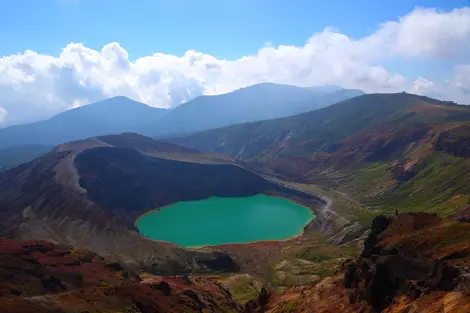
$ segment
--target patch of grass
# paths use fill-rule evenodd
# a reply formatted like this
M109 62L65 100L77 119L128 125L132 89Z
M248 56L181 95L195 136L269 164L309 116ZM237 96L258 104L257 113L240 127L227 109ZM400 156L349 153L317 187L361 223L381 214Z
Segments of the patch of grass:
M229 275L219 280L220 283L228 288L231 292L235 300L243 304L253 299L257 298L263 284L254 277L250 275L242 275L237 274L233 275Z
M408 180L400 182L395 180L392 175L392 166L388 163L375 163L360 167L348 169L348 175L337 186L329 188L347 191L348 194L355 194L361 205L352 206L339 197L334 197L329 193L323 193L333 199L334 207L338 212L353 221L357 221L364 225L369 225L374 217L378 215L393 215L396 208L400 212L421 212L436 213L441 216L448 216L454 213L459 209L470 203L470 159L455 157L441 151L433 151L417 163L413 169L415 176Z
M415 177L397 187L394 191L383 197L371 201L372 204L384 211L390 213L396 208L400 211L423 211L432 213L436 213L442 216L447 216L453 214L458 209L469 203L470 199L470 159L458 158L454 157L442 152L434 152L417 164L419 170Z
M310 241L308 245L297 247L291 248L294 250L292 254L295 258L302 259L312 262L317 263L327 262L335 259L342 258L351 258L356 257L358 253L358 249L355 245L351 244L339 245L332 245L323 238L322 235L316 232L311 232L313 233L308 234ZM316 241L312 240L315 235Z
M330 244L319 231L308 231L306 241L300 245L287 247L283 249L281 257L275 260L271 263L271 273L268 280L273 283L275 287L288 287L314 284L321 278L330 276L336 273L344 259L357 257L359 248L354 243L339 246Z
M369 184L374 182L378 180L388 179L392 179L390 171L390 164L386 163L375 162L367 167L360 169L355 170L355 179L361 184Z
M295 301L289 301L282 304L282 312L289 313L295 312L295 311L297 307L297 302Z
M288 182L283 181L284 184L289 185L300 190L303 190L323 195L329 198L333 201L333 206L335 211L352 221L356 219L357 214L365 209L359 200L346 193L340 191L340 189L334 186L322 186L314 184L304 184L300 183Z
M100 281L99 284L101 287L112 287L113 285L109 283L104 281Z
M249 284L236 284L232 289L232 293L235 299L241 303L245 303L249 301L250 300L255 299L258 295L259 291L253 286Z

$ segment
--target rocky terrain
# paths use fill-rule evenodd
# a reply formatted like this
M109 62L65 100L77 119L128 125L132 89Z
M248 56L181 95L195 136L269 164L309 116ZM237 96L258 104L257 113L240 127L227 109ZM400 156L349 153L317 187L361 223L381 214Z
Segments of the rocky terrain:
M145 212L177 201L202 199L212 196L245 196L262 193L296 197L313 208L326 206L323 200L314 195L299 193L265 179L233 162L229 158L156 141L144 136L129 133L98 137L57 146L52 152L25 164L0 174L0 236L25 240L45 240L89 249L111 260L123 262L126 267L145 270L162 274L211 271L238 271L239 267L226 252L187 250L172 244L150 240L140 235L134 224L135 220Z
M271 313L344 312L354 313L453 312L461 313L470 311L470 294L468 272L470 249L470 223L458 217L444 219L432 214L420 213L404 213L397 216L379 216L375 218L361 254L358 258L344 260L335 267L335 272L329 276L301 286L289 288L282 291L259 285L250 300L241 302L234 299L233 288L227 288L231 281L243 279L241 275L229 276L221 280L218 276L174 276L170 277L152 276L140 277L117 263L111 263L92 252L43 241L21 241L6 239L0 240L0 306L3 312L13 313L24 312L209 312Z
M130 133L97 137L60 145L41 157L0 174L0 256L0 307L8 312L115 312L242 312L247 313L358 312L470 312L469 278L470 232L469 132L470 108L401 92L391 95L366 95L316 111L281 119L237 125L172 139L165 142ZM202 199L212 196L247 196L259 193L286 197L312 208L318 217L306 226L302 235L291 240L187 249L168 243L150 240L140 235L134 224L138 217L148 211L177 201Z
M443 219L433 214L419 213L404 213L395 217L379 216L374 219L370 234L364 244L364 249L358 258L345 261L334 276L328 277L313 285L291 288L281 292L267 292L249 304L257 312L273 313L342 312L385 312L389 313L418 312L436 313L441 312L470 312L470 292L468 276L468 268L470 252L470 222L452 219Z
M20 241L3 238L0 242L0 309L1 313L97 312L141 312L145 313L158 312L243 312L243 306L233 300L230 293L221 285L209 279L201 277L192 278L174 277L154 277L143 282L135 273L127 271L118 263L110 263L94 253L86 250L78 250L69 246L60 246L44 241Z

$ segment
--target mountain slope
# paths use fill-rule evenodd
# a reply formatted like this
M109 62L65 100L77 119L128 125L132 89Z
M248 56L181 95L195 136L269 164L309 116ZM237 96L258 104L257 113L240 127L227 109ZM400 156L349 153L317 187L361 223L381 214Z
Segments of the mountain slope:
M48 154L0 174L0 237L23 239L45 240L84 247L112 260L121 261L131 267L141 268L158 273L180 273L188 270L199 271L237 271L238 267L227 254L215 252L198 252L181 248L169 243L150 240L140 235L134 224L137 218L148 211L182 200L197 200L215 196L247 196L262 193L282 195L287 191L282 186L272 183L236 164L226 157L201 152L161 142L137 134L128 133L91 138L58 146Z
M407 213L396 216L379 216L374 219L360 255L354 259L327 260L330 268L336 273L313 284L298 285L281 290L264 287L243 306L235 300L233 294L217 281L217 276L173 276L169 277L153 276L140 277L135 273L124 268L118 263L110 263L93 252L70 246L57 245L44 241L22 241L0 238L0 306L5 313L88 312L162 312L291 313L330 312L347 313L449 312L466 313L470 310L468 267L470 259L470 225L467 212L466 218L451 218L443 219L433 214ZM241 276L223 276L229 280ZM254 281L249 282L254 288Z
M327 278L314 285L294 287L281 292L271 292L262 295L250 304L260 313L308 313L312 312L325 313L335 312L348 313L388 313L421 312L432 313L445 312L466 313L470 311L470 302L468 276L469 252L469 231L470 223L451 219L442 219L433 214L409 213L396 216L379 216L373 220L370 234L364 242L364 248L359 258L345 261L335 276Z
M109 134L135 131L141 125L152 122L157 121L164 116L169 110L153 108L139 102L134 101L125 97L115 97L98 102L64 112L48 120L22 125L12 126L4 129L0 129L0 148L33 144L38 145L54 145L73 140L81 139L89 137Z
M77 312L176 312L244 312L242 306L234 301L230 293L218 283L206 278L198 277L154 277L143 280L134 272L126 270L118 263L110 263L95 253L70 246L62 246L44 241L22 241L7 239L0 239L0 305L2 313Z
M358 195L362 202L376 209L430 210L438 213L449 214L459 207L465 205L470 197L470 189L464 174L470 171L466 144L470 135L466 130L470 120L470 108L415 95L402 93L398 94L378 94L366 95L347 100L323 109L286 118L243 124L207 131L184 137L174 138L169 141L180 145L227 155L247 163L252 167L287 179L305 183L321 184ZM377 213L365 210L351 214L372 216Z
M27 145L23 146L17 146L8 148L0 149L0 172L16 166L22 163L27 162L46 153L51 150L52 150L53 146L45 145Z
M166 134L187 133L225 126L233 124L288 116L321 108L343 100L364 94L362 91L344 89L332 86L323 86L304 88L292 86L268 83L264 83L240 89L230 93L216 96L202 96L179 106L171 111L165 118L142 129L143 133L156 136L161 136Z
M146 105L121 96L108 99L64 112L48 120L27 124L8 127L0 130L0 149L14 146L37 145L54 145L95 136L128 132L136 132L146 135L159 137L170 134L193 132L238 123L286 116L320 108L348 98L363 94L363 92L356 90L349 90L334 86L322 86L306 88L273 84L260 84L217 96L205 96L199 97L172 110L153 108Z

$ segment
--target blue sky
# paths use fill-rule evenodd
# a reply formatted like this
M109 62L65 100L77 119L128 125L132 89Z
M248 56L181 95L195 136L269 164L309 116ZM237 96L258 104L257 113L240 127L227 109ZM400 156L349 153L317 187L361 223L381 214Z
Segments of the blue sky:
M396 19L412 11L416 6L433 7L447 10L468 5L469 0L423 0L419 1L401 0L328 0L324 1L310 0L289 1L285 0L120 0L2 0L0 18L0 56L21 52L27 49L50 55L58 55L61 49L71 42L80 42L91 48L98 50L109 42L116 41L128 50L131 59L159 52L180 55L189 49L212 54L219 58L232 59L255 53L264 43L302 45L313 33L322 31L325 26L331 26L353 38L360 38L373 32L380 23Z
M457 102L470 104L470 0L290 0L18 0L1 0L0 5L0 127L47 118L65 110L117 95L123 95L156 107L174 107L203 94L221 94L261 82L270 82L303 86L333 84L368 92L409 92Z

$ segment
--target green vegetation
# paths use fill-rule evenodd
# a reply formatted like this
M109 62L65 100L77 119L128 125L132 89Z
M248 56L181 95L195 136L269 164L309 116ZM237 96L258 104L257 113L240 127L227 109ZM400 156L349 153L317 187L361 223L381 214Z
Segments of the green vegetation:
M378 200L377 204L384 209L392 210L394 207L400 210L413 211L425 211L445 216L452 214L458 209L469 203L470 197L470 159L456 158L442 152L434 152L419 163L420 170L412 179L403 183L390 193Z
M282 312L289 313L295 312L295 311L297 307L297 303L298 302L290 300L292 301L289 301L282 303Z
M359 247L353 243L342 245L331 245L319 231L310 231L306 234L305 242L299 245L295 245L284 248L279 258L273 259L270 266L271 270L269 281L273 283L273 287L286 287L310 285L317 283L324 277L330 276L336 273L346 259L357 257Z
M380 183L392 180L392 174L390 170L391 168L390 164L386 163L381 163L377 162L371 164L367 167L361 169L351 170L350 171L354 179L357 183L358 187L358 191L362 193L367 193L371 191L370 185L376 185Z
M259 293L259 289L250 283L252 282L248 282L244 284L237 284L233 286L231 290L233 295L236 300L243 304L257 297Z
M335 210L353 222L357 221L364 225L369 225L372 218L378 214L393 214L396 208L400 211L427 211L447 216L470 202L470 107L404 93L394 94L370 94L350 99L322 109L286 118L226 127L171 140L176 143L227 155L245 162L255 170L280 177L284 180L295 182L303 188L324 194L333 200Z
M447 121L466 119L470 121L470 108L462 106L451 106L437 100L408 94L370 94L350 99L322 109L284 118L236 125L202 132L184 137L174 138L169 141L197 148L201 150L216 152L232 156L244 161L269 160L273 158L294 157L309 155L324 150L329 153L343 140L363 130L389 125L395 127L400 126L401 129L417 128L427 124L437 124ZM444 111L432 112L423 118L422 113L409 109L420 104L435 105L441 105L449 109ZM281 144L289 137L289 144Z
M234 275L228 275L218 280L220 283L229 289L234 299L243 304L253 299L257 298L264 284L259 280L252 276L247 274L236 274Z

